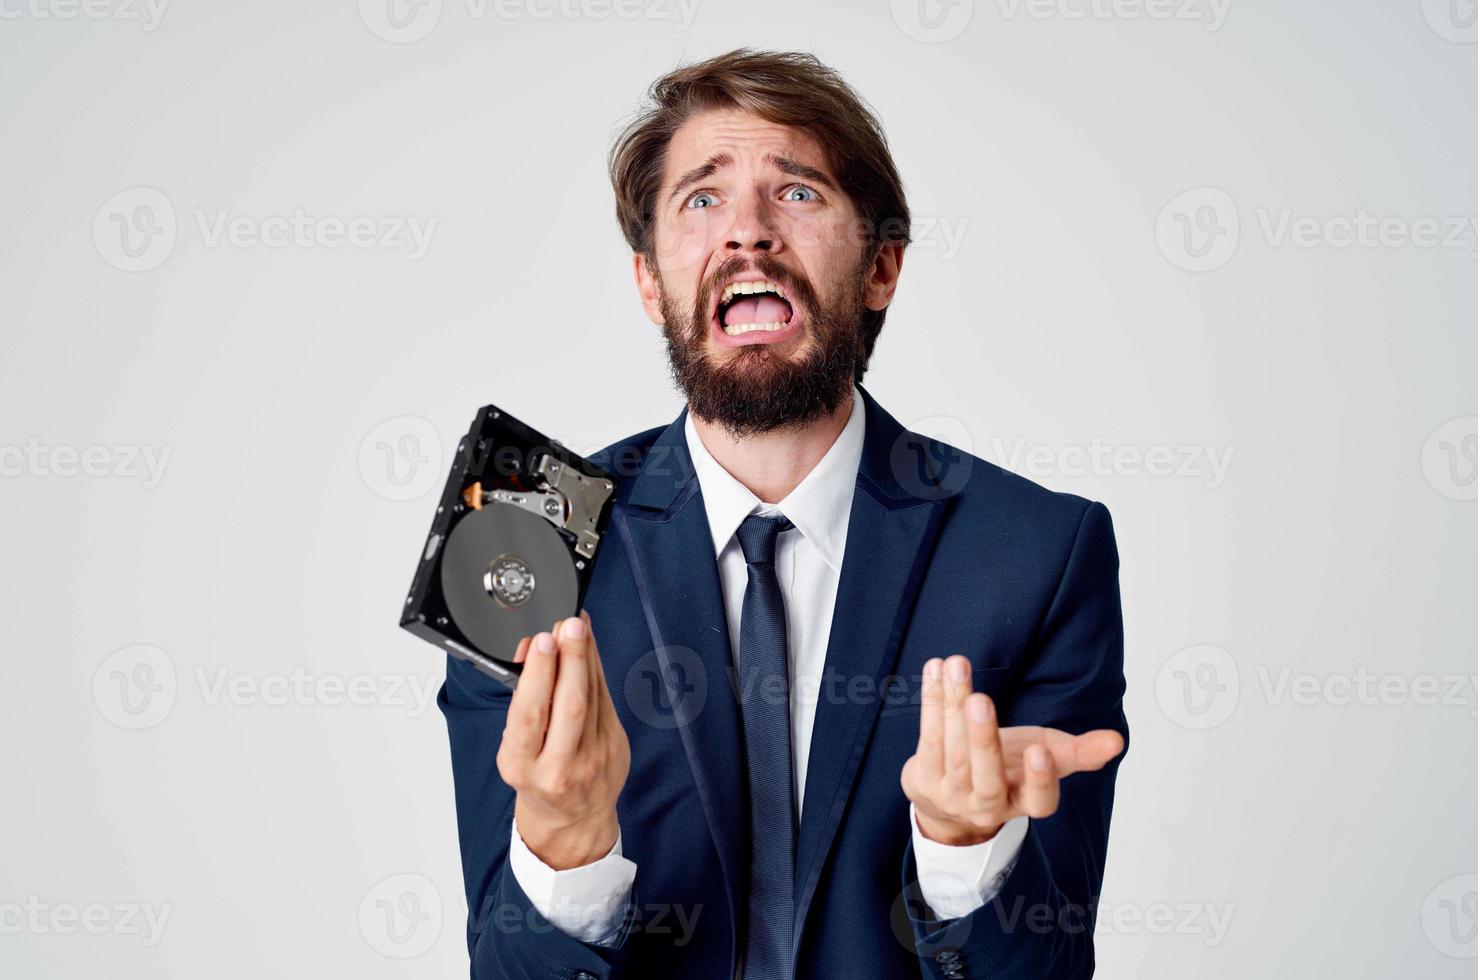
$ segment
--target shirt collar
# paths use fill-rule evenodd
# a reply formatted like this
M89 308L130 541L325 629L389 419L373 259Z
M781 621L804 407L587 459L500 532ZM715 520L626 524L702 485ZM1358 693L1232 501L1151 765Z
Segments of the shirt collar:
M865 415L861 394L853 385L851 411L844 428L819 462L785 498L775 505L765 504L730 474L707 452L688 412L684 427L686 442L702 492L716 555L722 552L746 516L754 512L768 515L778 511L788 518L834 571L840 570L855 483L864 443Z

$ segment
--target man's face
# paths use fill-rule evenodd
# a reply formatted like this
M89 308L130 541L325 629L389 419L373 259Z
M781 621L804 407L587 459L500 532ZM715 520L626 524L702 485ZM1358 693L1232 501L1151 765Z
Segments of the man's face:
M902 250L897 244L870 250L853 201L839 186L814 138L804 130L775 124L741 111L713 111L694 117L675 132L667 151L662 186L655 203L653 258L635 256L636 277L649 316L664 330L675 376L696 416L723 424L736 436L806 423L837 408L850 389L860 354L863 311L886 307L895 286Z

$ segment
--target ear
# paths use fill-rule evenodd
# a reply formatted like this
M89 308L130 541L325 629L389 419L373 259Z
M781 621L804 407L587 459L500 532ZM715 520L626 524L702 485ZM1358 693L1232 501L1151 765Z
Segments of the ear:
M639 253L633 253L633 269L636 282L643 306L649 318L656 325L661 328L664 324L660 304L660 289L658 272L649 266L645 256Z
M891 302L901 272L905 243L890 241L882 244L873 259L868 277L864 300L867 307L873 311L885 309Z

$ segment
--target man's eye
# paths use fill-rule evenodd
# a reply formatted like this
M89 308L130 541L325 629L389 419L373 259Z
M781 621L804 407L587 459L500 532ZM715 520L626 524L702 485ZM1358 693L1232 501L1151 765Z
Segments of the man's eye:
M710 207L717 202L716 196L708 192L698 192L688 199L687 207L691 209ZM699 203L704 201L712 202L710 203Z
M819 195L811 188L804 185L796 185L788 190L784 196L784 200L795 201L802 201L819 200ZM796 197L797 194L809 195L808 196Z

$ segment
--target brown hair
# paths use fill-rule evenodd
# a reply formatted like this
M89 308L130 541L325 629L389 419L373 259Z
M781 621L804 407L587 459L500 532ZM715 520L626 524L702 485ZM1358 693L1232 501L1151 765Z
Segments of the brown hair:
M617 220L632 251L655 260L652 230L656 198L661 186L667 147L674 133L695 114L716 109L741 109L776 124L806 128L821 146L829 168L859 210L865 258L870 260L884 242L910 242L910 216L902 185L881 126L874 113L838 73L807 52L758 52L742 48L693 64L679 67L654 82L648 92L649 103L620 133L610 151L607 163L615 195ZM864 310L857 378L861 378L886 315L886 310Z

